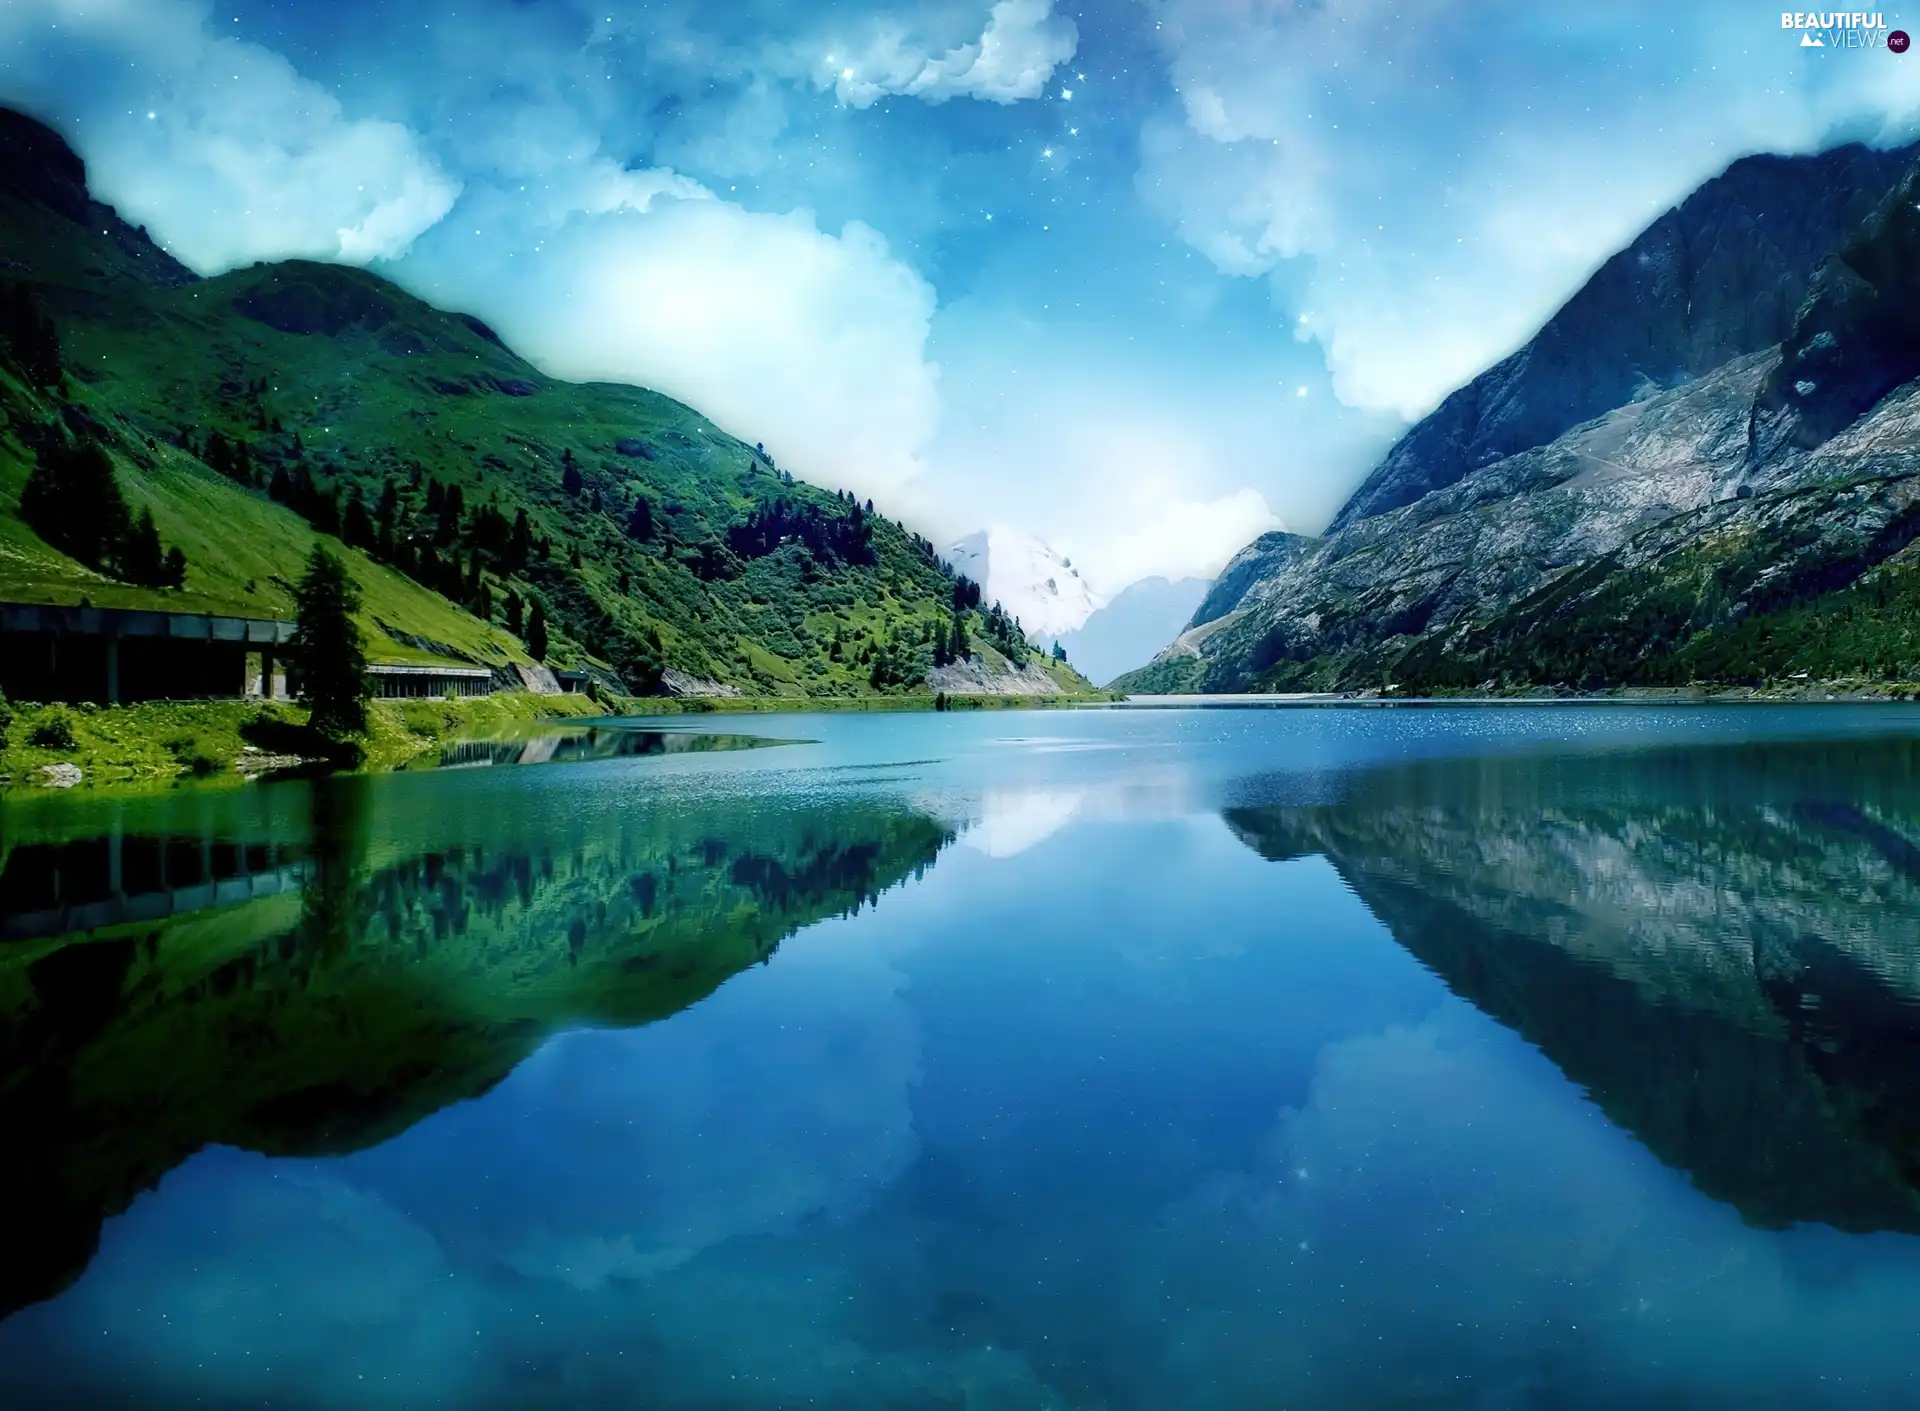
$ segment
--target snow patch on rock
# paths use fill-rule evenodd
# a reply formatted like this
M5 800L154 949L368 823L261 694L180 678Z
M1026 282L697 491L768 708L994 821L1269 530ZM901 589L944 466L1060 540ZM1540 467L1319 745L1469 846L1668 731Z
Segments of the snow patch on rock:
M1076 629L1109 601L1065 557L1033 535L1002 526L978 531L954 543L944 556L955 571L982 585L985 603L996 601L1017 617L1032 642L1048 646L1060 636Z

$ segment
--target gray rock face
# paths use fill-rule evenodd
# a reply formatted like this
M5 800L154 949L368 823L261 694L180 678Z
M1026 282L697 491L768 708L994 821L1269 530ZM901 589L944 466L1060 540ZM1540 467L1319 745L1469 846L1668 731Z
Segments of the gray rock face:
M1654 223L1626 249L1608 260L1526 346L1461 388L1398 442L1330 524L1329 534L1412 502L1498 460L1546 444L1576 425L1657 389L1668 388L1786 339L1816 270L1834 246L1878 204L1920 149L1880 152L1855 144L1812 157L1754 156L1737 162Z
M1892 389L1920 374L1920 253L1920 167L1908 173L1822 267L1782 349L1782 356L1755 407L1753 440L1756 459L1768 460L1787 450L1817 448L1851 424Z
M1250 587L1274 574L1288 561L1310 548L1314 541L1308 537L1275 530L1261 536L1235 555L1209 590L1187 625L1191 628L1213 622L1237 608Z
M1405 636L1440 633L1472 624L1515 604L1570 567L1618 550L1637 533L1676 515L1737 495L1745 465L1749 409L1771 361L1765 355L1741 360L1685 386L1621 408L1543 447L1502 460L1418 501L1316 540L1294 537L1258 556L1256 574L1212 633L1189 632L1163 655L1198 655L1212 663L1208 689L1243 689L1250 678L1282 661L1303 662Z

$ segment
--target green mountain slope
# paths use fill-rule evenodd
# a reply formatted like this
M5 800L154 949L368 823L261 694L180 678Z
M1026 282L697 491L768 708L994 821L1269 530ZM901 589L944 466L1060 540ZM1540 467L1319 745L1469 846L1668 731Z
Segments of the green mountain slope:
M554 664L587 666L613 688L641 692L717 685L751 694L832 696L919 689L952 646L956 585L926 540L845 495L794 482L765 451L732 438L690 408L642 388L551 380L513 353L479 319L438 311L367 271L292 261L199 280L86 193L82 164L55 135L20 115L0 113L0 272L24 283L58 329L67 376L64 390L30 389L16 367L0 374L0 596L49 601L149 602L158 591L114 584L42 543L18 518L19 493L50 424L108 445L134 513L150 507L163 542L188 554L186 584L167 601L258 614L288 611L288 590L316 529L352 545L377 659L435 655L493 663L525 659L538 603ZM967 645L1048 670L1063 690L1088 689L1074 675L1039 660L997 614L965 610Z

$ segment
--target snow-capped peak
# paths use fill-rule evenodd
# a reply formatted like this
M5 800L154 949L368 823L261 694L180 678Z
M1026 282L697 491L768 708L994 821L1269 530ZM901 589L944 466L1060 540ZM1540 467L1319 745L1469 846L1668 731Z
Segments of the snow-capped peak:
M986 601L997 600L1018 618L1030 639L1042 646L1079 627L1107 601L1072 565L1071 561L1031 534L997 526L966 536L950 547L944 555L955 571L981 584Z

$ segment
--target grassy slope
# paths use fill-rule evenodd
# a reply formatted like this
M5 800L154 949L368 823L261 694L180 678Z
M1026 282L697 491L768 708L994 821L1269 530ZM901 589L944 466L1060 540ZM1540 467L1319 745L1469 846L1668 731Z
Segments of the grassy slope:
M17 517L18 497L33 463L16 435L0 432L0 600L74 604L83 598L106 607L154 607L284 619L293 615L293 587L318 536L299 516L216 475L179 449L160 442L151 451L137 444L116 448L120 483L135 514L150 508L165 543L180 545L190 558L186 586L175 593L116 582L48 547ZM524 647L504 630L482 623L436 593L328 537L328 545L346 561L363 594L360 620L373 658L382 661L430 661L442 656L388 636L384 623L415 637L451 645L464 657L491 664L530 661ZM47 409L0 369L0 408L30 416Z
M238 780L233 770L247 745L240 730L260 713L260 703L244 701L152 702L110 710L85 706L12 706L13 721L0 742L0 789L33 784L43 767L67 762L81 768L86 785L166 783L188 773ZM454 699L382 700L371 702L366 765L376 769L398 766L451 737L542 718L604 714L604 708L585 695L537 696L524 693L500 693L492 696ZM57 715L67 720L75 744L72 749L45 748L32 743L36 729ZM275 711L293 721L305 718L296 707L277 706Z
M554 633L553 661L620 660L656 631L668 666L761 696L847 696L869 693L872 652L901 635L918 640L948 622L950 582L925 543L882 516L872 517L874 565L822 562L796 542L746 562L717 552L753 508L783 497L840 517L846 508L829 492L787 482L770 461L680 403L641 388L546 379L475 320L438 311L367 272L301 262L261 265L202 281L168 265L140 234L99 213L100 234L51 209L36 191L0 188L0 260L22 271L60 327L74 402L114 437L130 499L152 506L163 537L190 555L186 602L232 610L285 611L285 588L312 535L296 516L216 475L177 445L213 431L248 441L260 468L304 466L327 492L358 488L371 508L390 479L403 493L402 527L424 524L422 476L460 487L469 510L490 499L509 520L520 509L556 552L507 578L495 571L496 624L484 624L398 575L358 559L352 566L367 595L366 616L479 660L525 659L501 628L507 588L544 599ZM39 544L12 514L26 470L18 445L0 442L0 593L28 598L144 602L158 595L105 583ZM641 543L624 533L627 512L640 495L651 501L660 533ZM586 485L573 496L563 490L563 455L573 453ZM375 655L396 660L421 655L382 633ZM37 418L16 389L9 419ZM1063 690L1092 689L1069 673Z

